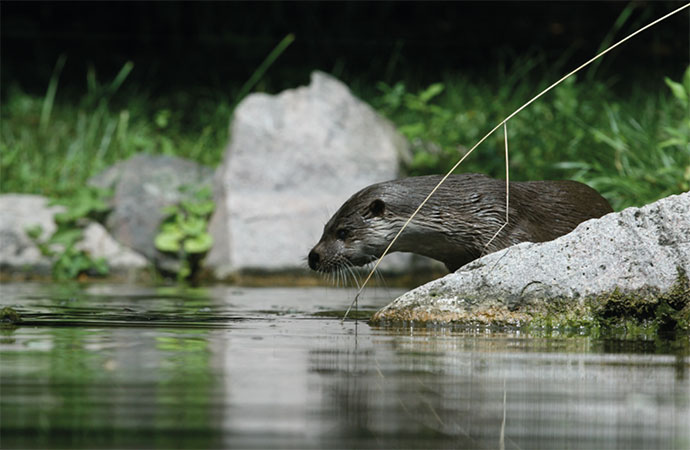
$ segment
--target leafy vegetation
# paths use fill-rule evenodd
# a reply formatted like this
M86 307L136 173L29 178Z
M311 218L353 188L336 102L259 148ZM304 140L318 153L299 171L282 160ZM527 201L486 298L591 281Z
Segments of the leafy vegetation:
M110 208L107 201L112 194L109 190L89 187L81 189L73 196L51 201L49 205L60 205L64 207L64 211L56 214L54 219L58 228L48 237L42 240L43 230L41 226L37 225L26 230L29 237L35 242L41 253L52 260L52 270L54 278L58 280L66 280L75 279L84 275L108 275L109 268L104 258L94 258L85 251L79 248L79 244L83 239L83 232L88 223L87 219L96 220L101 220Z
M177 92L163 98L157 98L135 86L126 87L126 81L134 66L130 63L125 64L108 83L100 83L94 68L87 70L86 93L59 92L59 78L66 59L59 59L43 98L25 93L16 85L10 86L2 103L0 121L0 191L5 192L35 193L50 196L73 195L85 185L88 178L118 161L140 153L175 155L188 158L207 165L215 165L220 161L223 147L226 143L231 104L229 98L222 93L199 90Z
M173 154L212 166L219 164L228 136L228 121L239 96L217 91L192 90L155 98L138 86L127 86L128 75L135 69L128 62L106 83L99 82L94 69L88 70L85 94L59 93L59 77L66 60L59 59L43 98L28 95L11 85L2 104L0 130L0 192L36 193L51 196L74 195L89 177L117 161L138 153ZM635 80L605 78L599 71L596 77L587 72L579 79L572 77L508 122L512 180L572 178L596 187L617 209L644 204L667 195L690 189L690 154L688 114L688 72L683 79L639 83ZM443 76L438 82L419 89L409 82L380 83L375 90L355 80L351 83L357 93L394 122L413 145L413 156L404 166L409 175L445 172L473 145L496 124L555 79L562 70L547 67L539 57L530 57L511 65L501 66L489 77L456 74ZM487 173L498 178L503 175L503 137L500 130L484 142L458 170ZM261 90L263 84L255 82L293 37L287 36L239 91L244 93L249 85Z
M690 116L688 110L690 87L690 67L680 83L666 78L670 90L652 94L638 87L625 97L620 97L603 82L579 82L573 77L508 122L511 175L512 179L544 179L571 178L590 184L610 200L615 209L644 204L665 196L690 189ZM400 130L412 143L413 156L407 167L410 175L447 172L463 154L492 128L545 86L547 82L532 84L523 78L529 66L505 77L494 94L487 85L460 79L445 80L414 93L408 91L403 83L393 85L379 84L381 94L374 103L398 125ZM500 177L503 172L503 134L497 131L472 154L459 170L483 172Z
M194 276L199 268L199 262L212 246L213 240L207 230L210 217L215 208L215 204L212 199L212 190L208 187L198 187L184 186L179 189L185 194L185 199L164 209L166 217L162 223L160 231L155 240L155 245L158 250L177 255L181 265L178 274L178 280L186 279Z

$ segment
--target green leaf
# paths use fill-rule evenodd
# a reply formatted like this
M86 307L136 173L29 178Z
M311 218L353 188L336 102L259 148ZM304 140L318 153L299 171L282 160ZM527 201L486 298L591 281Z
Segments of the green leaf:
M177 221L165 221L161 226L160 232L165 233L180 233L182 236L182 233L178 224Z
M184 242L184 249L187 253L194 254L207 252L212 246L213 240L210 234L206 232L198 235L187 239Z
M211 200L201 202L185 202L183 205L188 212L194 215L198 216L205 217L211 214L215 208L215 203Z
M680 146L684 143L681 139L677 138L671 138L666 140L665 140L658 143L657 145L659 149L664 149L668 147Z
M54 263L53 271L55 278L63 280L76 278L82 272L88 271L91 266L91 260L85 252L73 250L74 251L66 251L59 256L58 260Z
M47 243L36 242L36 244L38 248L42 255L52 258L56 253L57 252L53 251Z
M188 261L187 260L183 260L180 264L180 268L177 275L178 280L181 281L187 278L191 273L191 269Z
M109 271L109 267L107 261L103 258L99 258L97 259L92 261L92 266L95 271L100 275L107 275Z
M175 228L163 231L156 236L154 243L156 248L161 251L166 252L178 252L181 248L181 241L185 235L177 229Z
M89 213L94 212L103 212L107 211L111 208L110 207L108 203L102 199L92 199L90 203L88 205L89 209Z
M411 168L424 170L425 169L432 168L438 165L439 160L438 156L427 153L416 153L411 164Z
M200 217L190 216L178 222L179 223L181 232L188 236L197 236L205 231L206 227L206 221Z
M30 226L25 228L25 231L27 235L30 239L35 240L39 239L43 232L43 229L41 225L33 225L35 226Z
M195 197L200 200L207 200L212 198L213 196L213 192L210 186L206 185L202 187L196 192Z
M70 224L82 218L87 217L92 208L89 200L82 202L66 202L62 204L67 207L66 208L65 212L57 213L54 218L55 222L59 224Z
M47 242L49 244L55 244L62 245L66 247L71 247L82 238L83 234L81 229L59 229L51 236Z
M164 110L159 110L155 115L154 120L155 124L160 128L166 128L169 124L171 116L171 111L166 109L162 109Z
M419 94L419 99L424 103L426 103L438 95L443 91L445 87L443 83L433 83L429 87Z
M687 105L689 98L689 93L682 84L674 81L667 77L665 77L665 81L671 90L674 97L681 101L683 105Z
M177 214L180 208L176 205L169 205L162 208L161 211L164 215L165 216L171 216Z
M74 216L67 211L63 212L62 212L55 214L54 219L55 222L59 225L64 224L62 225L67 224L74 221Z
M690 67L689 65L685 72L683 78L683 83L686 93L690 93Z
M425 132L425 125L420 122L404 125L399 128L399 131L406 137L411 140L415 138L424 136Z

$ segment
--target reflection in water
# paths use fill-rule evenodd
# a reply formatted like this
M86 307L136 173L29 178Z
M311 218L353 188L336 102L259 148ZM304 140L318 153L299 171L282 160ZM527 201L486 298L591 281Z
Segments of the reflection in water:
M347 307L352 291L313 289L244 289L220 287L193 291L97 286L69 291L54 291L50 285L3 285L1 305L15 308L30 325L0 329L0 435L2 448L106 447L127 448L582 448L690 448L690 399L688 341L595 339L584 336L529 336L518 332L504 333L382 329L331 318L327 311ZM362 307L373 309L397 293L385 293Z
M374 437L394 446L423 448L429 439L457 448L498 447L505 413L505 448L686 448L688 443L689 393L687 378L677 376L677 357L652 355L598 355L583 353L565 353L572 350L566 347L561 354L538 352L539 348L551 346L546 340L488 336L479 336L414 332L414 336L391 338L382 330L376 330L373 341L377 351L334 351L325 349L312 351L312 364L319 373L328 374L329 398L323 399L340 407L344 425L341 430L343 437L364 429ZM571 341L576 349L586 345L587 339L575 338ZM687 358L683 366L687 373Z
M212 407L219 384L210 382L208 362L210 355L207 351L189 347L189 330L158 330L154 333L143 329L78 329L64 327L14 331L15 341L11 347L3 346L0 355L2 380L1 385L2 448L94 447L120 445L171 448L183 442L193 447L215 447L220 441L219 433L213 425L217 420ZM206 346L207 331L195 330L202 343Z

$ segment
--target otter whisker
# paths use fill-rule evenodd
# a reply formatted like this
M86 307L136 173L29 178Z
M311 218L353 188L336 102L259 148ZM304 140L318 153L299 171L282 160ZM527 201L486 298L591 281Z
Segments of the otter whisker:
M382 286L386 287L386 283L382 273L379 268L374 271L377 279Z
M348 277L349 275L346 266L342 265L339 267L339 271L341 276L341 287L347 287Z
M348 262L344 266L349 272L351 276L354 283L357 287L359 290L360 284L360 283L353 269L353 268L352 264Z
M355 268L355 269L358 281L358 286L362 284L364 274L367 272L365 267L357 268L356 269L353 264L353 268ZM370 264L369 262L368 265Z

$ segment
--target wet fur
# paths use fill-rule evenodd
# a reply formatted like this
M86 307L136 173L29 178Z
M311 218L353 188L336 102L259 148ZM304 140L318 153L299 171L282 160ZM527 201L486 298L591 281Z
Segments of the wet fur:
M595 191L584 184L572 181L535 181L510 183L509 224L486 246L494 233L505 223L505 181L493 179L481 174L460 174L450 176L425 205L400 236L391 250L416 253L441 261L452 271L485 254L525 241L540 242L552 240L571 231L580 223L591 218L597 218L612 211L608 202ZM315 270L328 273L343 267L364 265L378 258L405 222L442 178L438 175L406 178L372 185L354 194L326 224L321 239L309 255L309 265Z

